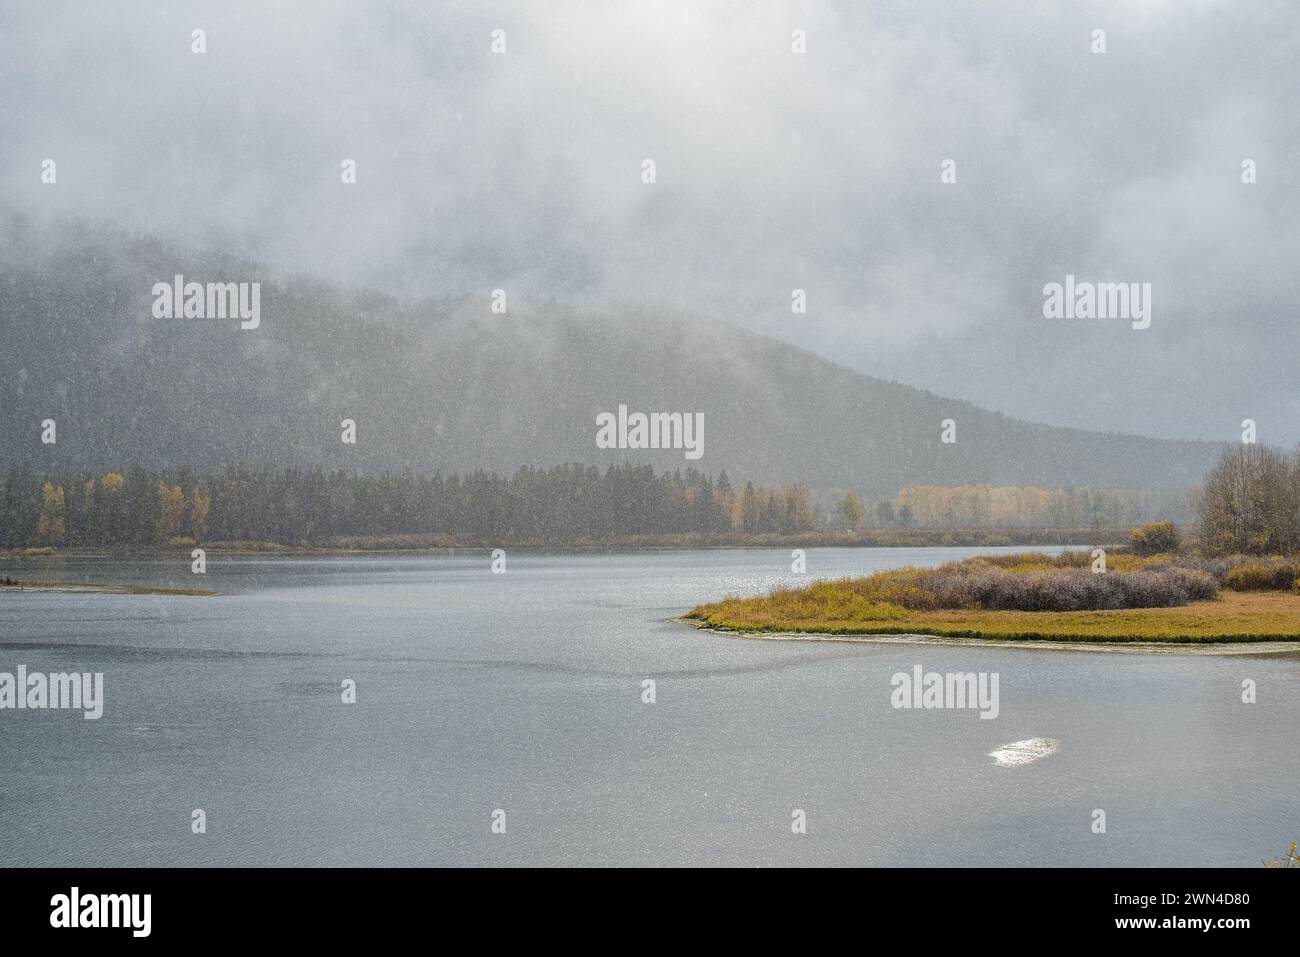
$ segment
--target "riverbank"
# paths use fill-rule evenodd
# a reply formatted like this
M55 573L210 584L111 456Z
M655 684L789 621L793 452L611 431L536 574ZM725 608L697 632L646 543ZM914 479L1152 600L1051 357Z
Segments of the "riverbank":
M207 597L219 595L217 591L203 589L185 589L115 583L72 582L47 580L17 580L9 578L0 578L0 592L11 591L35 591L145 595L196 596Z
M790 631L749 631L712 627L704 622L684 617L676 620L700 630L732 638L793 642L898 645L905 644L1029 649L1103 653L1158 654L1224 656L1284 656L1300 658L1300 640L1267 639L1224 641L1130 640L1098 639L1085 637L1063 638L956 637L917 633L813 633Z

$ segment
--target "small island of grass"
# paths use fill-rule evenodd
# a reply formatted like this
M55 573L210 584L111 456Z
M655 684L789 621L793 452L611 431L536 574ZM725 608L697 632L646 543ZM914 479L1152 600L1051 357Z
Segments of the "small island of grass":
M1300 641L1300 565L1285 558L1236 555L1216 558L1126 552L1110 556L1105 573L1095 573L1089 552L1068 552L1054 557L1036 553L974 558L929 569L911 568L880 572L867 577L817 582L801 588L781 587L764 596L726 599L694 608L684 618L708 629L763 635L879 636L912 635L944 638L1099 643L1223 643Z

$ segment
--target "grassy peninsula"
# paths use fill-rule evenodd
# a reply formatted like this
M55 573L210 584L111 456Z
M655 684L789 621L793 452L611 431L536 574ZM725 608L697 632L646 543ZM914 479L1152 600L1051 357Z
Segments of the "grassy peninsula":
M1089 552L1069 552L1053 557L1037 553L975 558L931 569L909 568L881 572L862 578L815 582L802 588L779 588L764 596L726 599L694 608L684 617L710 629L756 633L797 633L839 636L917 634L948 638L1082 642L1151 642L1194 643L1300 641L1300 564L1278 557L1233 556L1206 558L1171 554L1111 554L1104 574L1093 571L1095 560Z

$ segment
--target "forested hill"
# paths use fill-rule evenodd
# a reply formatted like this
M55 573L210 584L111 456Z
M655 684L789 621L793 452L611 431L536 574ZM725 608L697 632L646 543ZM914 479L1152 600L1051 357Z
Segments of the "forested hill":
M819 489L852 489L874 502L907 485L1036 485L1044 487L1181 488L1197 482L1216 456L1217 445L1100 434L1035 425L852 371L777 341L739 331L723 322L660 317L616 308L603 315L510 295L505 316L490 313L490 290L454 301L399 301L384 295L340 289L316 279L272 275L261 267L80 223L35 224L10 213L0 217L0 467L28 458L37 469L103 469L128 460L153 468L219 469L232 464L430 472L485 468L507 475L520 466L567 462L653 464L658 470L691 467L764 483L800 482ZM599 449L595 417L622 404L634 411L704 413L703 457L689 462L681 450ZM236 319L154 318L152 287L178 274L196 282L261 282L260 327L242 331ZM941 444L941 421L956 420L956 444ZM42 421L57 421L56 444L41 444ZM343 419L356 422L356 445L340 441Z

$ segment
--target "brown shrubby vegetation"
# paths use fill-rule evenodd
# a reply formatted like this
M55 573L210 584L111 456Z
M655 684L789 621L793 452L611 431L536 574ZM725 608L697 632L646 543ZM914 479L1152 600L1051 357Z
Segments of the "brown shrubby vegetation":
M1217 595L1217 579L1203 571L1175 566L1093 574L1089 568L1071 567L1088 553L1073 553L1058 566L1030 571L1035 565L1032 554L1023 556L1004 556L996 562L978 558L930 569L907 568L838 583L845 589L870 602L892 604L910 610L965 609L1036 611L1072 611L1175 606ZM1007 559L1023 559L1011 564Z
M1229 568L1225 573L1222 579L1224 587L1238 591L1279 590L1290 589L1300 576L1300 565L1286 561L1263 562L1257 561L1247 561Z

